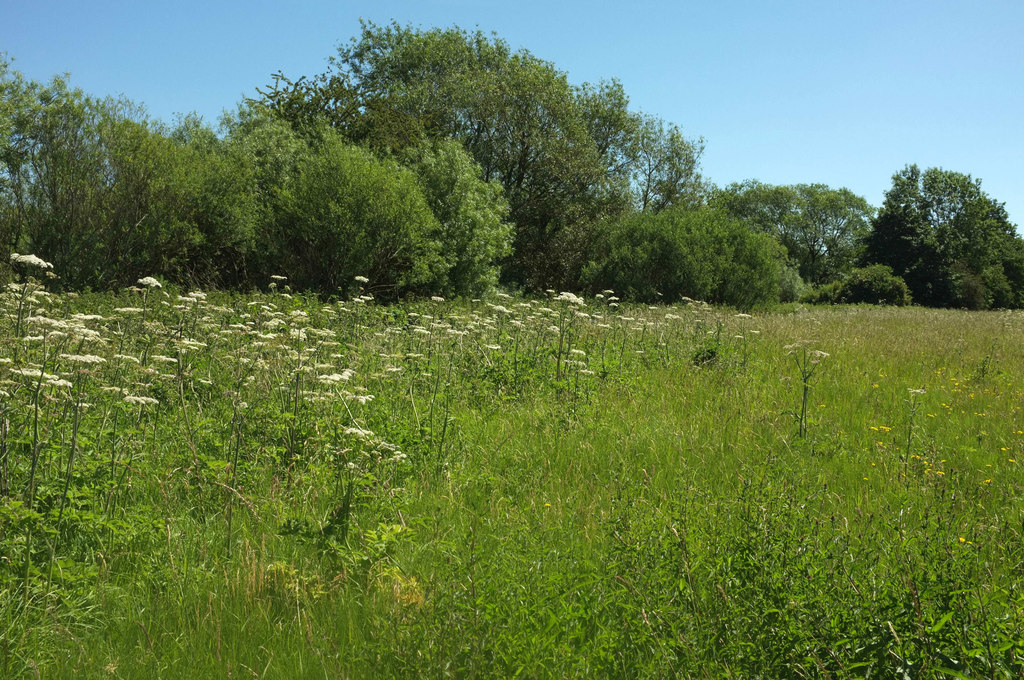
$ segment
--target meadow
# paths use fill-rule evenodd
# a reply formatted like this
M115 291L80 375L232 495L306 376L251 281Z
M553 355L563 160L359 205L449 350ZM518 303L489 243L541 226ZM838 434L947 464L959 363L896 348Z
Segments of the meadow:
M149 279L119 294L49 294L43 283L28 279L8 285L0 305L0 676L15 678L350 678L373 677L1013 678L1024 676L1024 417L1024 313L794 305L751 315L694 302L670 306L621 305L612 291L587 299L553 291L544 299L426 300L381 306L372 298L372 282L356 281L345 300L323 300L290 292L284 278L252 295L176 290Z

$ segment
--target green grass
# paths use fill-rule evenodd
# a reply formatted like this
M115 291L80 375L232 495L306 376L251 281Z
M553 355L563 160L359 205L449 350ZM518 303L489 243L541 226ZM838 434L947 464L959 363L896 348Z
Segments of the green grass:
M1023 314L879 308L801 308L749 318L703 307L611 307L599 301L426 302L379 308L370 301L325 304L302 296L213 294L186 301L171 293L45 297L20 288L7 292L2 340L3 494L0 517L0 674L6 677L374 677L1015 678L1024 673L1024 593L1021 589L1024 521ZM789 346L825 351L809 380L805 437L800 436L801 374ZM151 397L158 404L127 404L125 395ZM74 355L99 355L104 363L81 363Z

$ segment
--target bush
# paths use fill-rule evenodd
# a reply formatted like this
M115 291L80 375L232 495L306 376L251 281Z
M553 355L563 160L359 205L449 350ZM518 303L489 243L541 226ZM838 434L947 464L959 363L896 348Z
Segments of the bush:
M654 214L636 214L623 219L601 223L595 228L587 262L583 269L581 284L595 292L607 288L613 289L626 299L647 302L661 301L674 302L685 296L747 309L760 304L778 302L781 249L768 235L755 233L742 223L712 209L689 210L678 208Z
M780 267L780 302L796 302L809 291L809 285L801 278L798 267L794 264L790 262Z
M802 301L820 304L863 303L902 306L911 304L911 297L909 289L903 279L894 275L890 267L883 265L871 265L867 267L852 270L846 279L822 286L803 296Z
M416 175L427 202L441 226L438 236L442 254L448 267L445 294L468 296L481 294L496 285L498 278L498 262L510 252L512 226L504 221L509 213L500 183L484 181L482 170L456 140L425 141L403 152L401 159Z
M301 290L310 290L327 295L349 288L355 276L368 276L373 293L391 300L407 293L430 293L444 288L448 265L442 257L437 239L441 228L427 204L413 173L394 162L379 160L367 150L348 144L336 133L326 131L321 143L304 154L297 164L297 175L289 188L277 188L276 220L261 235L278 273L288 276L291 284Z

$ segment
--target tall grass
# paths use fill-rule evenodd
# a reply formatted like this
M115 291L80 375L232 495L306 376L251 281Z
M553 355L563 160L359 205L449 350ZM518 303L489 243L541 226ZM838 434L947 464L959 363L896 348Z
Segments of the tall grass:
M638 307L562 295L544 300L427 301L381 308L362 292L353 300L326 303L281 291L246 296L146 288L117 295L55 296L36 285L4 294L0 539L0 675L11 677L830 677L1018 677L1024 672L1022 454L1022 314L879 308L794 309L751 317L702 306ZM819 364L795 365L786 347L799 342Z

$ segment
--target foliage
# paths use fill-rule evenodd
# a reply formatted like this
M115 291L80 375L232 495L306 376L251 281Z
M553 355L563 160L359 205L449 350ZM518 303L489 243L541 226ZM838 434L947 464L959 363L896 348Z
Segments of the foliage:
M1022 289L1016 284L1021 241L1003 206L982 191L980 181L961 173L934 168L923 171L911 164L893 176L893 185L886 194L884 205L872 223L872 230L865 242L864 262L885 264L906 281L917 303L933 306L953 306L982 309L994 306L1019 307ZM1007 276L1008 271L1014 272L1012 279Z
M902 279L894 275L891 269L884 265L871 265L866 267L854 269L844 279L827 284L807 293L802 299L806 302L831 304L858 303L903 306L911 304L912 299L909 288Z
M335 133L325 130L320 143L299 157L295 167L296 174L287 190L278 188L274 197L274 223L261 233L257 248L268 255L278 275L283 273L297 288L327 294L346 291L356 276L369 277L375 292L391 298L410 293L426 294L446 288L448 265L441 253L441 225L431 212L415 175L395 162L381 160L365 150L348 143Z
M790 262L788 262L780 266L779 278L780 294L780 302L786 303L798 301L809 290L809 286L800 276L798 268Z
M766 185L755 180L731 185L715 193L713 202L737 218L747 221L764 232L772 235L786 248L790 258L798 265L800 276L814 286L837 280L850 270L856 259L861 239L867 234L874 211L865 199L844 188L834 189L822 184L783 186Z
M481 169L454 139L432 142L425 140L418 145L407 149L399 156L403 163L415 173L428 204L441 226L437 238L441 253L448 266L446 288L438 291L446 294L468 296L479 295L498 284L498 264L510 251L511 226L504 221L509 211L499 183L483 181Z
M0 95L10 123L1 141L0 228L9 249L41 252L58 267L65 286L102 288L127 285L155 270L174 280L225 284L239 281L239 273L231 269L251 245L253 206L242 161L224 151L217 139L194 119L187 118L171 131L148 122L139 108L124 100L95 100L58 77L47 85L29 81L5 67L0 80Z
M613 289L630 300L674 302L686 297L745 308L776 301L779 296L779 251L769 236L753 232L742 223L712 209L687 210L676 208L652 215L641 214L600 224L594 229L589 259L583 273L582 284L592 290Z
M365 22L360 36L338 50L329 71L311 79L290 80L278 73L272 86L261 92L261 102L302 131L310 129L317 120L325 121L353 141L379 151L398 152L421 143L423 137L457 140L482 168L484 180L501 183L515 227L513 257L505 263L504 280L540 289L557 278L561 264L552 257L552 245L563 229L617 214L633 206L650 210L698 202L705 189L697 168L703 142L686 140L677 126L628 110L628 98L615 80L595 86L572 87L564 72L524 50L513 51L504 40L455 28L419 30L394 24L382 27Z

